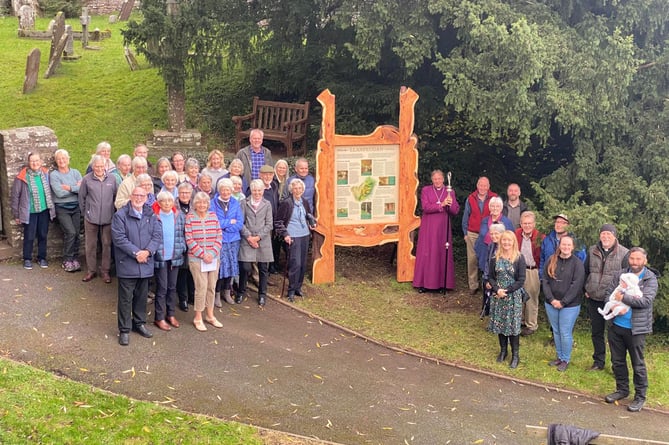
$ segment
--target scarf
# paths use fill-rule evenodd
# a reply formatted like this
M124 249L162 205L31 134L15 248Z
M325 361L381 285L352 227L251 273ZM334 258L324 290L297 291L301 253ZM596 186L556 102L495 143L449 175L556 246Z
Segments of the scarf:
M32 203L36 213L39 213L47 209L53 208L53 204L51 196L49 192L50 188L49 182L47 177L43 170L40 170L36 172L29 169L26 170L26 179L31 193ZM45 200L46 208L44 208L44 205L41 201L40 187L37 182L38 177L40 178L41 188Z

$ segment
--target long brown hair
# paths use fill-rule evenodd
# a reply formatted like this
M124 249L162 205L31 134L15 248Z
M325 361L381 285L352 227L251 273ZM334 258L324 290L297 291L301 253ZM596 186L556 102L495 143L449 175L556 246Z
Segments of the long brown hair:
M546 272L551 278L555 279L555 273L557 266L557 262L560 255L560 251L559 247L563 239L568 238L572 241L572 245L574 245L574 238L570 235L567 234L562 236L559 241L558 245L555 251L549 259L547 266Z

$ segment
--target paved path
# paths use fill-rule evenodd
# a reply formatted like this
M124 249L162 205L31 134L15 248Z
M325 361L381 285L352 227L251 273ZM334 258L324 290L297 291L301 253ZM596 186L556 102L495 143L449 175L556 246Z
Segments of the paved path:
M47 270L26 271L15 265L0 264L0 349L17 359L67 377L139 399L162 402L182 409L346 444L525 444L540 443L525 436L525 425L546 425L556 422L587 427L608 434L666 440L669 422L668 415L647 410L632 415L621 406L612 406L587 397L543 389L402 354L348 334L275 301L269 301L265 310L261 310L252 302L223 308L219 316L225 328L199 333L191 326L192 313L176 313L183 326L168 333L149 325L155 335L150 341L131 333L129 348L117 344L116 317L116 284L104 285L99 279L82 284L81 274L71 275L54 266Z

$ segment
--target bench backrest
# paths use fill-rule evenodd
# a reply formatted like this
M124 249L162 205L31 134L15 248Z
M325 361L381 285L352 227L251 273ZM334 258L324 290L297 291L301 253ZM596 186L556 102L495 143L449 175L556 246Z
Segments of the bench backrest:
M254 97L253 106L254 120L253 127L265 130L282 131L288 130L283 127L284 122L294 122L308 117L309 103L302 104L296 103L287 103L261 100L257 97ZM294 128L293 131L301 131L297 128Z

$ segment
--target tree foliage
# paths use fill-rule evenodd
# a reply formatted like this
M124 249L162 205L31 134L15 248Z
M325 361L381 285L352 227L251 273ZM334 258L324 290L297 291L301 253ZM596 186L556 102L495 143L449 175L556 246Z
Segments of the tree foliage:
M593 244L603 221L617 223L623 244L647 247L652 264L661 270L669 260L669 144L669 116L665 107L669 93L668 53L669 29L669 3L664 0L386 0L263 0L208 2L189 1L209 11L204 26L191 20L180 25L190 30L180 54L188 53L186 71L197 79L208 78L194 88L195 105L211 128L230 132L229 115L248 111L251 96L290 101L312 100L326 87L337 95L337 133L363 134L397 118L397 93L400 85L411 85L421 96L416 108L416 133L420 136L421 179L427 181L431 168L451 169L461 198L474 187L477 175L487 174L498 192L512 181L520 183L526 198L547 218L556 212L568 212L574 220L573 228L583 243ZM217 45L198 46L209 32L218 37ZM147 57L151 57L148 36L171 29L166 25L144 37ZM319 124L316 117L311 127L310 146L317 139ZM656 304L659 315L668 316L669 302ZM200 56L221 56L208 66ZM203 76L212 68L219 71L219 76ZM146 0L148 5L163 5L156 0ZM172 67L162 64L164 74Z

